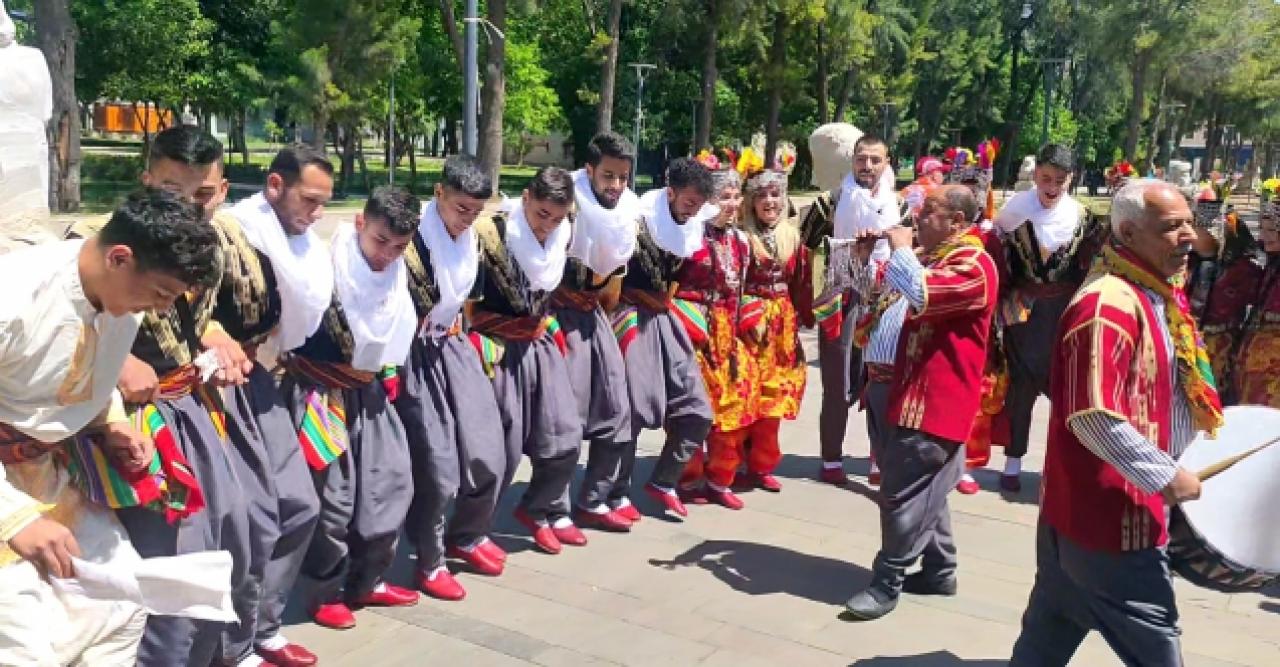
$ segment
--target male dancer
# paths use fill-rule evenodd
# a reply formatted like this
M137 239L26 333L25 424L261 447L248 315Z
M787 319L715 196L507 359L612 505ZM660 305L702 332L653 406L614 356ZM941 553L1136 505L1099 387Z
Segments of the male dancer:
M0 663L18 665L133 664L147 615L136 605L57 595L46 577L74 577L72 558L129 568L140 558L112 513L91 503L49 453L62 441L87 428L101 430L110 463L128 474L152 461L152 442L130 426L115 385L145 310L166 310L184 291L217 278L216 237L200 220L198 209L166 193L153 191L130 196L95 238L38 245L0 256L0 271L7 279L0 297L0 442Z
M303 565L308 575L317 581L310 611L317 624L336 629L354 628L353 606L408 606L418 603L417 592L385 583L383 575L394 559L397 537L413 496L411 465L405 431L391 404L398 392L396 369L406 361L418 322L407 287L407 275L402 256L417 228L421 206L417 198L400 188L378 188L352 224L340 226L332 240L330 265L307 265L312 277L332 285L332 296L317 330L281 359L286 371L280 387L297 425L297 440L314 472L321 499L320 521Z
M688 332L670 310L675 278L682 262L702 247L704 224L718 217L719 209L706 203L714 193L712 178L708 169L693 159L677 158L668 166L667 187L649 192L641 200L643 224L638 227L637 246L623 278L615 278L614 291L619 301L613 313L614 329L625 359L631 408L632 442L624 452L617 483L628 488L635 463L635 443L643 429L665 429L667 439L645 491L666 510L685 517L688 513L675 488L684 467L704 441L712 426L712 410Z
M507 457L502 489L508 488L523 454L529 456L534 471L515 512L515 517L531 534L538 549L550 554L559 554L563 544L586 545L586 538L569 517L568 488L577 462L583 429L565 363L563 339L550 312L550 293L561 283L571 228L563 221L573 201L573 182L569 172L548 166L536 174L519 200L507 202L503 214L475 223L481 244L480 263L483 299L475 305L471 322L483 350L499 350L495 355L485 355L493 370L492 382L506 439Z
M553 310L566 338L568 367L583 423L584 437L591 444L575 517L578 524L609 531L626 532L641 517L627 495L627 488L617 484L617 471L625 449L631 445L630 404L627 391L626 368L608 318L600 304L600 295L609 278L623 270L635 247L635 230L639 214L638 197L627 187L636 154L627 139L611 131L595 135L588 147L588 163L574 175L575 210L572 237L564 278L552 296Z
M405 528L418 552L418 588L434 598L460 601L467 594L445 565L446 556L462 560L478 573L495 577L503 572L506 553L487 536L506 467L505 440L494 395L481 360L463 328L463 306L472 297L479 268L479 246L473 225L492 193L492 181L475 158L458 155L447 159L433 199L423 210L419 227L404 255L411 294L421 325L403 372L396 409L406 429L413 463L414 493ZM445 518L449 502L455 503L452 520Z

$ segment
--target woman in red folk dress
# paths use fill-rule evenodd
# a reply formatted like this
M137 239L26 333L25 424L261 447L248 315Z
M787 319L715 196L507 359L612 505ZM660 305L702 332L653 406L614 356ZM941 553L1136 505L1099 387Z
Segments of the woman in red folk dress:
M1262 206L1260 224L1262 245L1267 257L1266 267L1257 288L1242 335L1235 369L1236 375L1234 385L1239 403L1263 405L1280 408L1280 207L1272 201Z
M765 170L747 179L743 226L749 237L752 257L748 267L741 310L739 331L751 356L756 361L758 382L757 418L746 433L740 448L747 452L747 480L753 486L777 493L782 487L772 474L781 457L778 438L781 419L796 419L806 384L806 365L798 334L800 326L813 326L812 291L808 250L800 241L797 221L785 219L790 207L786 196L787 176L782 171Z
M755 364L737 334L738 307L749 251L746 235L734 226L741 207L741 180L737 171L716 169L713 174L720 215L713 223L705 226L703 245L681 266L672 308L684 325L697 351L697 357L714 414L713 428L708 436L706 451L695 452L682 475L678 490L685 502L703 502L708 500L738 510L744 505L730 490L740 461L740 447L755 417L757 390Z

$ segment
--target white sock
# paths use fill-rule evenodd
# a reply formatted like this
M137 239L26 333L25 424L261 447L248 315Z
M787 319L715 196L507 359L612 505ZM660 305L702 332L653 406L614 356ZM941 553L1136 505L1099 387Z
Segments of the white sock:
M269 650L280 650L287 646L289 642L282 634L278 633L256 644L258 647Z
M1021 468L1021 457L1007 457L1006 460L1003 474L1006 476L1016 476L1020 474Z
M632 504L628 496L624 496L616 501L616 505L613 509L621 509L632 505Z
M650 484L652 488L656 489L667 495L672 496L677 495L674 489L665 487L652 483Z
M843 461L824 461L822 464L823 469L827 470L838 469L843 469Z
M434 581L442 574L448 572L447 567L441 566L434 569L429 573L427 577L428 581Z
M870 467L870 474L876 474L880 472L878 465L873 462Z
M962 475L961 482L974 482L976 481L969 472Z
M572 521L569 517L563 517L563 516L556 519L551 525L555 528L560 529L564 529L570 527L574 525Z
M722 493L730 492L730 488L721 486L707 480L707 486L713 490L717 492Z
M251 654L238 662L236 667L258 667L266 662L262 657L255 654Z
M612 510L607 504L601 503L591 507L587 508L587 511L592 514L601 515L606 514ZM622 507L621 503L619 506Z
M378 584L373 588L371 592L382 593L387 591L387 584L384 582L378 582Z

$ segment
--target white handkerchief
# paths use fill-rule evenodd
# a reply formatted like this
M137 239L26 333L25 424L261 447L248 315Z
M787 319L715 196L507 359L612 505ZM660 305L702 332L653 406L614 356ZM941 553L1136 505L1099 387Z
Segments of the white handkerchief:
M221 367L216 352L211 349L203 352L193 360L193 364L199 371L202 383L207 383Z
M237 618L231 600L232 557L228 551L206 551L175 556L143 559L134 566L95 563L73 558L76 577L72 579L50 579L60 595L76 595L103 601L129 601L144 607L150 614L184 617L217 622L235 622Z

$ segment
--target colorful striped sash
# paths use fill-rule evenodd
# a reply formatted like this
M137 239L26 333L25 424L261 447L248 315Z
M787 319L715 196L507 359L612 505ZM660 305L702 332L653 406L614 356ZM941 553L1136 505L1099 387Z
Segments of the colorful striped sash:
M486 375L492 379L494 375L494 370L503 357L505 349L502 344L483 334L473 331L468 334L468 339L476 350Z
M709 328L707 318L699 304L689 300L675 297L671 302L673 307L671 311L684 327L693 345L698 348L704 347L710 339Z
M557 318L553 315L549 315L544 318L544 327L545 331L562 355L567 355L567 342L565 336Z
M304 400L304 408L298 431L299 442L307 462L315 470L322 471L349 448L349 437L346 424L345 408L339 390L312 389L307 391Z
M629 346L634 340L638 334L638 309L634 306L624 306L619 307L613 314L611 320L613 331L623 354L625 355Z
M747 295L742 297L740 301L738 317L738 330L740 335L746 335L750 332L755 332L762 323L767 309L766 301L760 297Z

